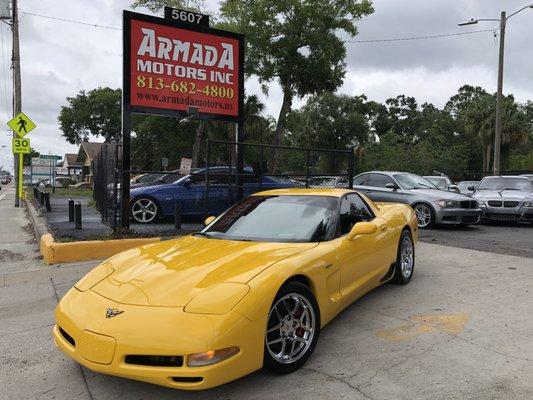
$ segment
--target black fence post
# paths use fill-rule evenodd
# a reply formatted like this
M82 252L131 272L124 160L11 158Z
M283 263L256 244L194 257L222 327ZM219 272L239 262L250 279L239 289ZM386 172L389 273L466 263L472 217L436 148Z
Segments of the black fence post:
M308 188L309 188L310 173L310 149L307 149L306 154L306 182L305 187Z
M206 139L206 156L205 171L204 192L203 205L204 211L203 220L205 220L208 216L208 202L209 180L209 161L210 145L210 141Z
M348 169L348 185L349 189L353 189L354 168L354 147L351 147L349 152Z
M76 202L74 208L75 229L82 229L82 211L81 204L80 202Z
M44 197L43 193L44 193L43 191L39 190L39 202L41 206L44 206Z
M45 192L44 195L44 201L47 212L51 212L50 195L50 193L49 192Z
M74 200L70 198L68 200L68 210L69 222L74 222Z
M263 146L261 146L260 149L260 153L259 172L259 190L262 190L263 174L263 165L264 153Z

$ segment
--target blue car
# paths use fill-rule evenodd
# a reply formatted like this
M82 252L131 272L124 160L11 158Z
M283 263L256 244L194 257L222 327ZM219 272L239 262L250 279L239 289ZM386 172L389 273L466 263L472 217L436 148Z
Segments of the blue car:
M233 204L237 199L237 189L229 187L235 181L235 175L231 173L230 167L209 167L209 185L207 199L207 212L204 213L205 205L205 168L196 171L192 174L182 177L177 175L177 180L173 183L133 188L130 192L130 206L131 216L134 222L146 224L154 222L159 219L170 222L174 220L176 206L179 205L182 220L197 220L205 214L212 215L219 215ZM297 187L298 183L293 181L276 178L269 176L262 176L259 183L259 176L254 174L251 168L245 168L243 180L243 195L247 196L255 192L262 190Z

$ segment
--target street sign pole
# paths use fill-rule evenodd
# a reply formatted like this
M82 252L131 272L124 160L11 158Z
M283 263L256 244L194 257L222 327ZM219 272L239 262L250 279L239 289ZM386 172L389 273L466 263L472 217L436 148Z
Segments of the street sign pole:
M23 153L18 153L19 159L19 167L18 172L19 170L18 179L18 195L19 201L23 199Z

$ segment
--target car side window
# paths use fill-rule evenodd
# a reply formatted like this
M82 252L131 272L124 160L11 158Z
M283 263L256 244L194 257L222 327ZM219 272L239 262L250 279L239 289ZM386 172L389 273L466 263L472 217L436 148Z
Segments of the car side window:
M349 233L352 228L356 223L373 219L373 215L359 195L355 194L349 194L342 199L340 207L340 215L339 219L341 236Z
M363 174L353 179L353 185L368 186L369 186L369 180L370 174Z
M369 187L370 186L375 187L385 188L388 183L394 184L394 181L389 177L385 175L381 174L371 174Z

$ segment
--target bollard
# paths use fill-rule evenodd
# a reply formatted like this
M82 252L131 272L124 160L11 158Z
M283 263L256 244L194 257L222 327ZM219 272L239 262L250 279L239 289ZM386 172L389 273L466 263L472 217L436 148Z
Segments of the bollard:
M180 203L176 203L175 208L175 229L179 232L181 232L182 215L181 211L181 207Z
M69 222L74 222L74 200L70 198L68 200L68 210Z
M40 189L39 192L39 202L42 207L44 204L44 198L43 193Z
M48 192L44 192L44 202L47 212L51 212L50 195L50 193Z
M34 198L37 200L38 199L37 188L36 186L33 186L33 190Z
M75 230L76 229L82 229L82 213L81 204L80 202L76 202L74 208Z

